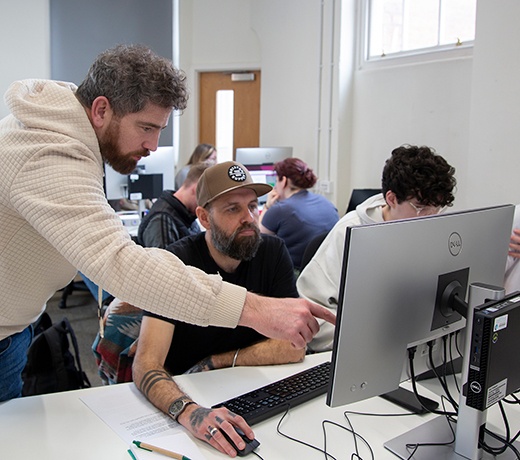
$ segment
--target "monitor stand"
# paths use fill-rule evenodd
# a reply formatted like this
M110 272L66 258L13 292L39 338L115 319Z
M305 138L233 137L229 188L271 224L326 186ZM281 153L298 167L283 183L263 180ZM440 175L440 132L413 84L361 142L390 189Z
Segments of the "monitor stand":
M466 398L461 392L459 400L458 423L449 423L446 417L442 416L437 417L408 432L385 443L383 446L402 459L427 460L460 460L464 459L477 460L498 458L485 452L478 448L478 441L481 426L486 424L487 411L479 411L466 405ZM466 321L466 331L471 331L473 320L473 309L488 300L501 300L504 296L504 289L479 283L470 284L469 293L469 306ZM465 338L464 355L461 380L463 384L467 382L471 340L471 334L467 333ZM509 449L497 457L501 460L517 459L514 453ZM420 446L411 458L410 456L412 452L406 445L419 444L445 444L447 445ZM514 443L515 447L520 450L520 443ZM489 445L500 447L490 440ZM488 427L493 431L499 431L492 427Z

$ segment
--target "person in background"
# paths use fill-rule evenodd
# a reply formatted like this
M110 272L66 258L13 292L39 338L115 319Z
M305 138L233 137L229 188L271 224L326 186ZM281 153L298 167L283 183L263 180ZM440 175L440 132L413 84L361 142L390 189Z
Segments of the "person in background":
M508 256L504 281L504 287L506 290L506 295L515 291L520 291L520 212L520 205L515 206L515 212L513 224L513 228Z
M209 165L214 165L217 161L217 152L215 147L212 144L200 143L194 150L190 157L188 163L184 167L180 169L176 175L175 180L175 186L176 190L179 190L185 180L190 169L193 165L198 163L205 162L209 163Z
M382 193L369 198L339 220L327 236L300 275L297 282L298 291L301 296L335 311L337 308L346 232L346 228L358 225L426 216L440 213L446 206L451 206L454 200L453 191L456 185L455 170L442 156L436 154L431 148L407 145L394 149L390 158L386 161L382 175ZM333 344L334 328L323 323L318 333L308 346L309 353L330 350ZM386 244L378 241L373 244ZM390 265L397 261L389 261Z
M305 162L297 158L288 158L274 165L274 170L277 174L275 188L267 195L267 200L260 218L260 228L263 233L280 236L285 242L296 270L300 268L303 254L308 243L316 236L331 229L339 219L337 210L331 202L323 196L313 193L307 190L315 185L317 178Z
M224 408L212 410L198 405L177 386L171 375L238 366L268 365L301 362L305 356L305 350L295 350L288 341L270 339L248 328L229 329L216 327L201 327L167 319L145 311L133 369L133 379L137 386L150 401L160 409L175 418L195 436L233 457L235 453L218 429L212 436L213 427L226 431L231 437L234 432L233 425L238 425L246 434L252 431L240 417ZM274 297L298 297L291 259L283 241L273 236L260 234L258 223L258 198L272 187L265 184L255 184L246 169L239 163L230 161L213 166L205 171L197 188L197 215L206 232L181 239L167 248L182 260L210 274L220 273L223 278L259 294ZM183 401L188 405L182 413L169 410Z
M23 383L21 376L27 358L26 353L32 339L32 325L45 309L47 300L58 290L67 285L79 270L104 290L140 308L149 304L152 292L154 313L205 326L210 325L234 328L238 325L250 327L269 337L290 340L296 348L303 348L318 331L317 315L334 322L336 318L325 309L302 299L272 299L247 292L244 288L224 282L219 275L208 275L197 269L186 266L170 252L156 248L144 248L134 243L118 216L106 200L103 184L105 161L121 174L130 174L135 168L139 160L157 149L160 133L167 126L172 110L184 110L187 105L186 76L168 60L160 57L147 47L119 45L98 55L79 87L72 83L32 79L15 82L7 90L4 99L10 114L0 121L0 157L4 167L0 171L0 202L3 210L0 222L0 288L3 298L0 307L0 402L20 396Z
M185 180L182 185L177 191L164 190L140 224L137 238L139 244L145 247L154 247L165 248L179 239L189 235L196 234L202 230L196 220L195 210L197 206L196 201L196 189L199 178L210 163L204 162L195 164L191 167Z

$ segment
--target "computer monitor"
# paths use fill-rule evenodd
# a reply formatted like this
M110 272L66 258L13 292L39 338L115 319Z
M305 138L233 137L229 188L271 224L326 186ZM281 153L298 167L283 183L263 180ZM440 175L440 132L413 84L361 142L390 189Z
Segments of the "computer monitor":
M163 180L163 190L174 190L175 186L175 149L171 146L166 147L159 147L147 157L141 158L137 165L137 170L142 174L162 174ZM105 165L105 191L108 200L118 200L122 198L129 198L128 181L128 175L123 175L115 171L109 165Z
M402 379L403 363L407 361L408 350L465 327L466 320L454 311L443 311L444 299L456 294L465 300L469 285L480 282L502 287L515 207L511 205L493 207L347 228L332 360L330 385L327 396L327 404L333 407L352 403L395 390Z
M274 187L276 183L276 179L277 175L272 169L267 170L263 169L258 170L252 169L250 170L248 169L252 179L256 183L268 184ZM264 205L267 199L267 194L259 197L258 200L259 204Z
M251 147L249 148L237 148L235 154L235 161L239 162L250 169L259 169L263 166L270 166L276 163L292 156L293 147Z

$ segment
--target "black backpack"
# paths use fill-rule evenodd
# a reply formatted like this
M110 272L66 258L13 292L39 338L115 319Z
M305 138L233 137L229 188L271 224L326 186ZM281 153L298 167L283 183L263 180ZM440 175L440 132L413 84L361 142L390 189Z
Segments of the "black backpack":
M28 396L91 387L90 383L81 366L77 341L69 321L65 318L53 325L50 317L45 311L34 325L34 338L27 352L28 361L22 373L23 385L22 396ZM74 351L75 357L70 353L68 336L70 336Z

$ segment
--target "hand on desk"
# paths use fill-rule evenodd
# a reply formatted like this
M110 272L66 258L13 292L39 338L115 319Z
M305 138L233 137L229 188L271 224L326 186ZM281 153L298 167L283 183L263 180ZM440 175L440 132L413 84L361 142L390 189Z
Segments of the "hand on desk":
M281 299L262 297L248 292L239 325L250 327L254 329L267 337L289 341L295 349L303 349L319 330L319 325L315 318L321 318L334 325L337 317L328 309L303 299L285 298Z
M515 229L514 228L513 233L511 236L511 241L509 247L509 255L515 258L520 259L520 229Z
M134 383L149 401L166 414L175 415L175 412L170 412L170 407L180 398L190 399L179 387L166 370L164 364L171 344L174 331L174 325L166 321L148 316L144 316L142 320L138 346L133 364L132 375ZM219 430L225 431L233 442L241 449L245 448L245 443L232 426L240 428L250 440L255 438L251 429L244 419L225 408L209 409L200 406L195 402L191 401L177 417L177 421L185 427L196 437L207 442L220 451L234 457L237 453Z
M246 435L250 439L254 439L254 434L252 430L242 417L237 415L225 408L210 409L202 407L196 404L192 404L179 416L178 421L196 437L205 441L221 452L233 457L237 455L236 451L226 439L220 430L224 431L237 446L241 450L245 447L245 443L236 431L234 426L239 427Z

